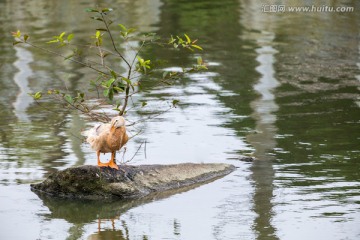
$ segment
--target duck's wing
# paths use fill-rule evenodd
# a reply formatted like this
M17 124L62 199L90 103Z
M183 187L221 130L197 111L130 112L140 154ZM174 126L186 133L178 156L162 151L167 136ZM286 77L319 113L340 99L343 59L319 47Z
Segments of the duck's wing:
M127 143L128 139L128 135L127 135L125 126L121 126L123 127L116 128L116 129L112 134L110 138L109 137L110 142L108 142L108 145L113 146L117 149L115 150L119 150Z
M129 137L128 138L127 132L125 127L124 125L122 132L122 134L121 147L125 145L128 141Z
M110 130L111 125L109 124L100 124L96 125L92 128L90 130L86 131L86 135L87 137L86 141L91 144L95 141L101 137L101 135L107 134Z

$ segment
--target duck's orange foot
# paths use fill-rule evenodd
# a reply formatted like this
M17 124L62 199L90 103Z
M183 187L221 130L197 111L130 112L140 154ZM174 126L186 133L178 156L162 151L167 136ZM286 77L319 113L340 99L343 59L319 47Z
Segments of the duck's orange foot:
M100 160L100 153L102 152L98 151L97 152L97 163L99 167L108 167L108 163L102 163Z
M98 162L98 166L101 167L107 167L110 165L107 163Z
M117 164L113 161L110 161L108 164L108 166L114 169L119 170L119 168Z

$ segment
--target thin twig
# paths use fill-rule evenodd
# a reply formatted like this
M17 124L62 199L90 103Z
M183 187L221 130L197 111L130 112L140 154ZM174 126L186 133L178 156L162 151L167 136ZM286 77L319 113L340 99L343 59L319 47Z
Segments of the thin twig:
M145 141L141 143L137 150L132 157L132 158L126 161L124 161L125 164L132 161L137 154L141 148L142 146L146 141Z
M129 95L130 89L130 85L131 84L127 83L125 91L125 95L124 102L123 106L119 114L120 116L124 115L128 102Z
M100 13L102 19L104 23L109 36L112 44L113 48L120 58L125 62L129 69L128 70L128 74L127 78L130 79L131 76L132 66L119 51L116 46L111 32L108 24L103 13ZM125 97L123 106L120 112L119 113L120 116L124 115L128 102L129 95L130 89L130 85L128 82L125 89Z
M147 156L146 151L146 147L147 145L146 144L147 142L145 138L144 152L145 158L146 160Z
M129 126L133 126L141 122L144 122L148 120L153 119L163 114L164 114L174 108L174 106L170 106L169 109L167 109L163 111L162 111L157 114L144 118L141 119L137 121L130 123L132 124L127 125L127 127Z
M137 50L135 55L132 61L131 66L133 66L136 59L139 53L144 45L145 41L143 41L139 49Z
M23 41L23 43L24 43L35 48L39 49L48 53L53 54L57 56L62 57L72 62L76 63L94 70L99 73L106 75L110 75L111 74L102 71L86 63L76 60L72 58L68 58L65 56L61 54L51 50L41 47L38 46L31 43L27 41Z
M105 18L103 13L100 13L102 19L104 23L108 33L114 49L120 58L126 63L129 68L131 68L131 65L129 63L124 57L118 50L116 46L111 32L108 24Z

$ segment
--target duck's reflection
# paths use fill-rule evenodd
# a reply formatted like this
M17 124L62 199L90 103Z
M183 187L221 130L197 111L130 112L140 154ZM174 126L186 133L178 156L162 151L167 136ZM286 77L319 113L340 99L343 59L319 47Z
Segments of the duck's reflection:
M127 200L116 199L114 200L107 199L99 200L67 199L50 196L40 192L35 192L43 202L50 212L49 214L42 214L42 217L48 220L51 219L63 219L72 225L68 231L69 235L68 239L129 239L129 232L126 221L122 220L120 216L129 210L138 206L163 199L179 193L185 192L216 180L214 179L207 182L192 185L192 186L167 191L159 193L155 193L141 199ZM84 236L86 227L88 232L88 226L95 224L96 228L90 236ZM174 231L176 235L180 235L180 230L178 222L174 219ZM142 239L148 239L145 234Z
M167 196L155 195L151 197L138 200L89 200L67 199L49 197L48 195L37 193L42 200L45 206L48 207L51 213L44 216L47 219L63 219L72 224L68 231L69 235L68 239L75 239L84 238L85 230L86 226L96 223L97 228L92 231L95 232L86 238L88 239L94 240L97 239L128 239L128 231L125 222L120 219L122 214L132 208Z
M101 232L99 232L91 235L86 239L89 240L125 240L129 240L129 238L128 237L124 237L124 232L120 230L118 231L106 230Z

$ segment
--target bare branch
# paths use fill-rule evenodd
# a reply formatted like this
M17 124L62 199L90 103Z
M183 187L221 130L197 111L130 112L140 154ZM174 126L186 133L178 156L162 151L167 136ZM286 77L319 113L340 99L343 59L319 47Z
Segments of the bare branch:
M176 107L172 106L170 106L169 108L154 115L143 118L140 119L140 120L133 122L132 123L127 125L127 127L136 125L136 124L147 121L151 119L154 119L159 116L166 113L167 112Z
M129 83L128 82L126 88L125 92L126 94L124 99L124 103L122 108L120 112L119 113L120 116L124 115L128 102L129 97L130 87Z
M146 140L143 140L145 141L141 143L138 148L134 154L130 159L123 162L125 164L132 161L139 151L144 143L146 144Z

